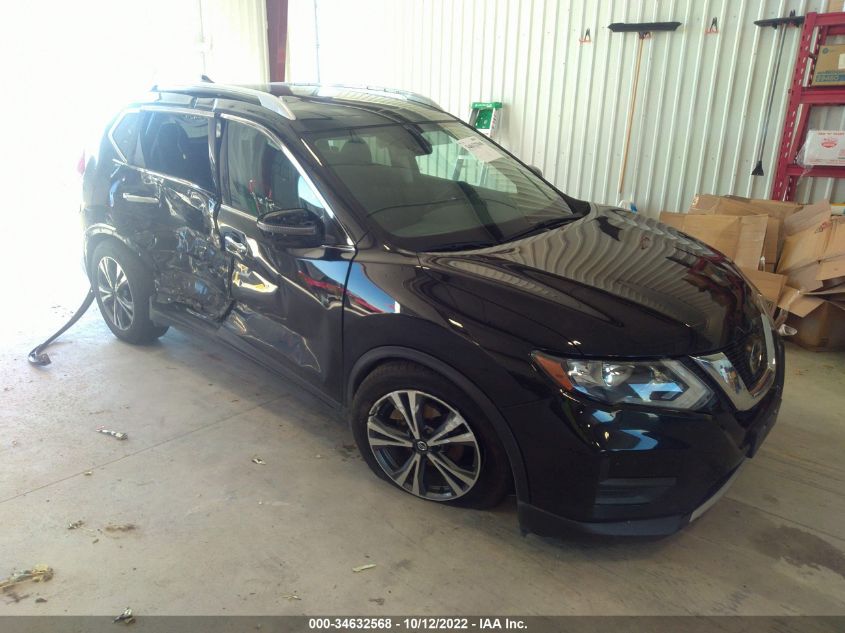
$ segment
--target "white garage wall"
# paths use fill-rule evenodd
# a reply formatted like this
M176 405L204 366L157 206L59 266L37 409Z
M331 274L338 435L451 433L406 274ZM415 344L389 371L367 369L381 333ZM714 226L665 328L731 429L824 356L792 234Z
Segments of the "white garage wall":
M71 2L6 2L0 22L0 57L3 61L4 92L0 104L2 151L0 155L0 190L14 193L14 201L0 209L0 216L16 238L8 241L6 256L9 261L27 261L31 279L52 279L51 267L78 267L80 246L78 209L80 186L77 165L84 148L96 144L108 120L122 105L146 92L154 83L198 81L203 72L220 81L255 82L267 79L266 25L263 0L147 0L143 3L108 0L75 0ZM52 297L65 291L47 283L47 291ZM26 290L35 293L36 284Z
M203 60L206 73L215 81L237 83L261 83L269 81L266 10L265 0L199 0L198 4L201 18Z
M465 117L471 100L502 100L506 109L498 140L528 162L539 166L550 180L570 194L608 204L631 199L644 213L686 209L696 192L729 193L768 198L776 152L800 29L789 29L764 158L765 177L750 177L756 158L761 117L776 58L776 30L756 27L753 20L827 9L826 0L456 0L316 0L316 20L319 36L319 78L322 82L369 83L414 90L432 97L449 111ZM318 78L314 0L290 0L290 80L313 81ZM613 34L605 27L612 22L682 21L676 33L658 32L645 41L625 185L620 196L617 190L638 41L637 34ZM829 180L813 180L800 185L799 200L826 196L845 201L845 189ZM845 129L845 113L841 107L816 118L818 128ZM719 35L704 34L713 17L718 18ZM592 33L592 44L578 43L587 28Z
M106 122L122 105L146 92L155 83L196 82L204 72L217 81L248 83L268 80L265 0L148 0L142 5L108 0L82 0L70 3L9 3L0 22L0 55L4 61L4 84L8 87L0 109L5 125L3 139L7 153L19 157L11 166L13 180L43 177L32 170L33 160L60 177L74 178L77 159L91 137L99 135Z

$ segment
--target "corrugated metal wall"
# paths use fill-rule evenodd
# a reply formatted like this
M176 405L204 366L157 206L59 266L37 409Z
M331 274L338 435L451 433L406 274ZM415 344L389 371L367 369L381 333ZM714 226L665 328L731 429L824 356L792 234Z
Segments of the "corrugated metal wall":
M206 72L214 81L237 83L261 83L269 80L266 10L265 0L198 0L202 30L201 51Z
M661 210L685 210L696 192L768 197L789 82L800 30L788 29L769 136L764 157L765 177L751 177L760 141L759 127L776 60L776 30L753 25L758 19L827 9L827 0L360 0L316 0L296 0L290 0L290 78L295 81L315 81L318 61L321 81L388 85L426 93L450 111L465 117L471 100L502 100L506 106L498 140L528 162L539 166L550 180L572 195L610 204L629 199L651 217ZM680 21L682 25L676 32L657 32L644 43L628 163L622 194L617 191L638 42L637 34L611 33L606 26L612 22ZM799 200L826 196L845 201L845 190L827 179L802 183ZM815 118L817 129L845 129L845 110L837 107ZM720 33L704 33L715 16ZM592 43L578 42L590 28ZM315 21L320 47L315 50Z

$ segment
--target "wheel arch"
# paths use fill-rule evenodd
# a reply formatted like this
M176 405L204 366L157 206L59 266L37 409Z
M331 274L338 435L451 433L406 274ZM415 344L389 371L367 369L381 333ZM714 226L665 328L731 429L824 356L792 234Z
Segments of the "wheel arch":
M434 371L452 382L466 393L481 409L494 428L505 449L510 465L517 497L522 502L529 502L529 491L527 475L522 455L513 433L504 417L489 397L474 383L462 373L447 363L427 353L415 349L394 345L385 345L367 351L358 358L350 370L344 395L344 401L347 406L362 382L376 367L386 362L397 360L411 361Z
M145 265L149 266L150 264L144 256L142 250L131 240L120 234L116 228L110 225L102 223L92 225L86 229L84 236L84 251L83 256L86 273L91 280L92 268L92 256L97 247L102 243L109 240L113 240L127 247L142 260Z

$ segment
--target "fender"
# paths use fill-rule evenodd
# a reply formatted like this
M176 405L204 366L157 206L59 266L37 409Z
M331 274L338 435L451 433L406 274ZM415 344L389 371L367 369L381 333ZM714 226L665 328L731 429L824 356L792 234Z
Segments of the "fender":
M522 504L530 501L527 476L523 459L515 438L507 422L493 402L473 383L464 375L446 363L433 356L417 350L400 346L383 346L372 349L360 356L351 369L348 379L344 399L347 408L357 386L373 366L382 361L390 359L401 359L415 362L437 372L460 388L477 403L493 426L503 444L511 466L517 498Z
M152 269L154 268L143 250L133 241L120 233L114 226L104 223L95 223L88 227L84 232L84 245L83 258L86 274L90 277L91 273L90 266L90 259L93 249L89 248L92 242L96 237L97 244L104 237L111 237L123 243L147 265Z

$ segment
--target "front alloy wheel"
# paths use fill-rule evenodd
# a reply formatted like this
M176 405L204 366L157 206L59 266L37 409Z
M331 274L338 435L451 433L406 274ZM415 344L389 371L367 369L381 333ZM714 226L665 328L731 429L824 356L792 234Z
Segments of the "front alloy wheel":
M119 330L126 331L131 327L134 317L134 302L128 279L119 263L111 257L107 256L100 259L97 269L97 287L104 315Z
M396 390L382 397L370 409L367 424L367 441L378 465L398 486L419 497L437 501L453 500L465 495L475 486L481 472L481 454L478 440L469 425L457 410L445 402L425 392L414 390Z

